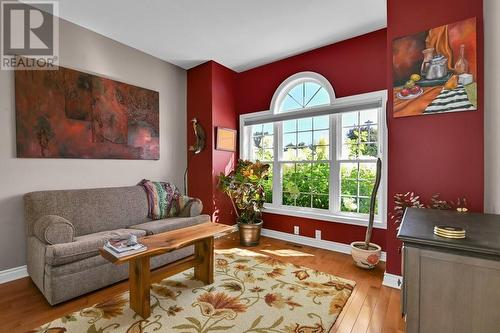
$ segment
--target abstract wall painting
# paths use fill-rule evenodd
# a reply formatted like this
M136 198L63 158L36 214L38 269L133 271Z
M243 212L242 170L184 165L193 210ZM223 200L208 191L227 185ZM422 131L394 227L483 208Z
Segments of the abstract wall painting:
M393 50L393 109L394 117L401 117L463 111L472 111L477 109L477 49L476 18L470 18L465 20L437 27L416 34L395 39L392 46Z
M17 143L17 156L21 158L78 158L101 159L130 159L153 160L159 159L159 93L154 91L67 68L60 67L57 71L28 70L15 72L16 131Z

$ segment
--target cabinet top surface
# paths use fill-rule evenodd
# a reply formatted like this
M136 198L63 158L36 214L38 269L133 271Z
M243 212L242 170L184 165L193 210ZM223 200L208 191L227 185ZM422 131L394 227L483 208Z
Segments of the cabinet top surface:
M487 254L500 255L500 215L473 213L462 214L454 211L449 211L433 209L426 209L408 208L405 213L398 235L399 240L406 242L429 245L440 247ZM434 234L434 226L444 225L462 228L466 230L466 238L462 239L449 239L438 236Z

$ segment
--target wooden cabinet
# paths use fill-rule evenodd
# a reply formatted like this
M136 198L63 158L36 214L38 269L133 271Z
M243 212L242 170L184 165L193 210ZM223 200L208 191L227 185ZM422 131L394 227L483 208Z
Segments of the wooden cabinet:
M413 333L452 333L500 333L500 216L481 214L459 214L455 212L424 209L407 209L398 237L403 241L403 262L402 311L406 318L406 333ZM464 228L468 232L465 240L452 240L433 235L434 225L450 225Z

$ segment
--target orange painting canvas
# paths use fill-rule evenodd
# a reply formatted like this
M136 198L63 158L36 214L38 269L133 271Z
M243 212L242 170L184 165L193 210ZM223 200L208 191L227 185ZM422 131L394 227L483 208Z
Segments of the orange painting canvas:
M67 68L61 67L56 71L34 70L15 71L15 80L17 156L23 158L82 158L105 159L159 159L159 96L158 92Z
M218 127L217 130L217 140L216 149L219 150L231 151L232 152L236 151L236 130Z
M395 39L392 46L393 50L393 107L394 117L401 117L433 114L462 111L473 111L477 109L477 52L476 17L441 26L411 35Z

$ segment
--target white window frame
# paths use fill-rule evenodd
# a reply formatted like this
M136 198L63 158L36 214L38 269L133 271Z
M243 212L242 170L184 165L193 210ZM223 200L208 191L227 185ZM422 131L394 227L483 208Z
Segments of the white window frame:
M344 161L341 157L341 150L337 144L342 138L342 132L340 116L332 114L330 118L330 153L329 206L328 210L313 208L282 205L281 149L282 143L282 124L274 121L273 128L273 135L274 159L272 163L273 171L273 204L264 204L264 211L269 213L349 224L366 226L368 222L368 214L340 212L340 163ZM378 110L378 151L382 161L382 176L378 196L379 211L375 218L374 228L387 229L387 143L386 112L387 90L373 92L339 98L331 95L331 101L330 105L302 109L294 112L307 112L313 109L332 109L337 105L348 107L354 107L362 102L380 100L382 105ZM246 120L263 120L272 119L272 115L277 113L284 97L295 84L305 81L312 81L320 83L332 94L333 90L328 82L329 88L322 83L315 80L319 74L315 73L315 79L311 80L311 72L307 72L294 75L281 84L272 100L270 110L240 115L240 156L244 159L250 159L252 155L252 145L244 141L252 138L251 126L244 126ZM352 160L362 162L364 160Z

